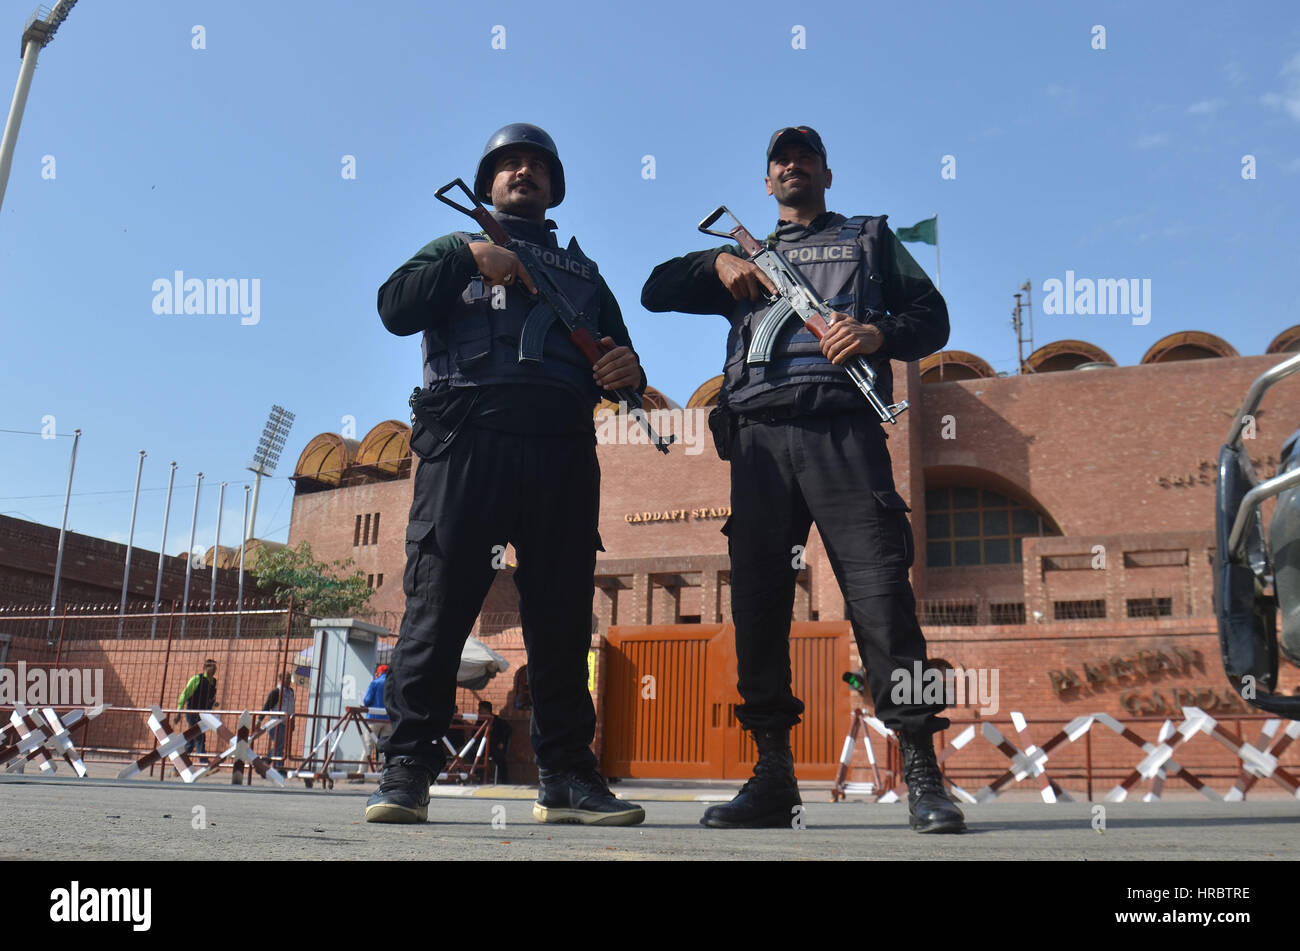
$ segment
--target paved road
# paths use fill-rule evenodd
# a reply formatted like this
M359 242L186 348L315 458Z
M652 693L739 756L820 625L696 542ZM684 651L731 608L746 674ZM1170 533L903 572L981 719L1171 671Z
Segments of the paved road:
M1227 804L1193 801L1105 804L1105 832L1095 831L1091 804L1006 801L964 807L971 832L964 836L919 836L907 829L904 804L807 802L803 830L721 831L698 826L703 802L644 801L648 817L642 826L616 829L540 825L532 819L530 798L437 797L430 806L431 822L420 826L367 825L361 820L369 786L337 786L333 791L165 782L0 776L0 861L28 859L62 860L259 859L467 859L760 860L943 859L1040 860L1300 860L1300 802L1276 799ZM506 794L528 795L523 788Z

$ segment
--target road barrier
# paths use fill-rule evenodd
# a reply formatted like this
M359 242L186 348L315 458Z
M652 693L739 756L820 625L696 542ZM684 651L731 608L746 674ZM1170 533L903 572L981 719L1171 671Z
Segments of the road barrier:
M80 777L86 777L87 771L81 756L71 739L70 731L86 724L104 711L105 705L70 710L61 718L53 707L43 707L34 712L19 702L10 714L10 721L0 731L0 766L7 771L20 769L29 761L37 761L43 774L56 772L50 753L51 749L63 757Z
M1018 782L1034 780L1045 803L1075 800L1048 772L1047 766L1055 751L1090 735L1094 727L1103 726L1140 750L1145 755L1105 796L1106 802L1124 801L1144 780L1148 785L1142 801L1159 801L1167 778L1177 778L1211 801L1240 801L1260 779L1271 779L1295 798L1300 799L1300 779L1278 763L1281 755L1300 735L1300 721L1285 721L1267 718L1255 743L1246 742L1205 711L1197 707L1184 707L1180 724L1165 719L1154 744L1106 712L1077 716L1039 747L1034 741L1023 713L1010 713L1018 746L990 721L965 726L936 756L940 766L971 744L977 734L1010 761L1010 767L973 795L944 777L955 799L973 803L989 802ZM898 744L897 736L878 719L856 710L832 792L832 802L850 795L867 795L882 803L897 801L906 794L905 784L897 783L882 791L874 753L867 732L868 727L881 735L892 753ZM1211 736L1239 760L1234 786L1223 796L1173 758L1174 751L1201 734ZM851 761L860 732L876 784L848 782L848 774L853 767ZM1091 762L1089 758L1089 788L1087 798L1091 799Z

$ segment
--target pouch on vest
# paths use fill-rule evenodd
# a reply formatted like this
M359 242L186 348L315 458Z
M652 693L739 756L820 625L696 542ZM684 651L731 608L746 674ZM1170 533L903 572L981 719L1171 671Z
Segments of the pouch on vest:
M411 451L427 462L442 454L451 443L465 422L478 398L479 388L461 388L439 387L432 389L417 388L410 399L412 428L410 443Z
M735 417L724 404L717 404L708 416L708 423L713 436L716 451L721 460L726 461L730 459L730 447L736 431Z

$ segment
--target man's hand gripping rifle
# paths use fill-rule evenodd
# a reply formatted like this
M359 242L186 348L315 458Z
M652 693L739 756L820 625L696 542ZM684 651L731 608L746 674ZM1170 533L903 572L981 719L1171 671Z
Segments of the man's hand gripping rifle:
M534 313L539 308L549 309L564 325L571 341L593 367L605 354L593 335L584 315L576 309L547 272L530 261L531 255L523 251L473 194L464 181L459 178L437 190L434 196L444 203L474 219L493 243L514 252L539 291ZM651 426L644 410L641 395L631 388L606 391L629 408L629 413L647 434L652 445L664 454L676 436L661 437ZM466 207L447 197L446 192L458 187L469 198L474 207ZM524 327L533 322L531 313ZM521 352L534 349L521 345ZM521 353L521 362L529 358ZM536 348L540 353L540 340Z
M773 340L791 314L796 314L819 341L836 319L835 310L820 299L799 270L777 251L758 242L724 204L716 209L700 223L699 230L706 234L736 241L753 264L762 270L776 290L770 300L771 306L756 330L747 357L747 364L761 364L769 361ZM896 425L898 415L908 408L908 401L886 405L875 390L876 373L864 356L856 355L844 365L847 373L883 421ZM736 224L729 232L709 230L724 214Z

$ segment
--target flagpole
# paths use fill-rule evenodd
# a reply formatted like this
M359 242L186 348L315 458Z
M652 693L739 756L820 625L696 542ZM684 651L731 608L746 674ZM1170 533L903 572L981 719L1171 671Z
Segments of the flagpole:
M939 252L937 212L934 217L935 223L935 236L936 258L936 278L938 291L942 292L941 281L941 270Z

